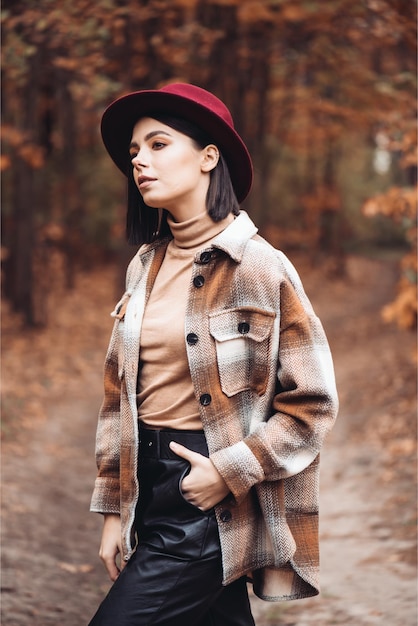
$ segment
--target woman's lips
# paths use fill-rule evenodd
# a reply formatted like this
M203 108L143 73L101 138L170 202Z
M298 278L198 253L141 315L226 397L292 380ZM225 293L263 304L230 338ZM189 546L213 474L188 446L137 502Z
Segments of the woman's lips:
M150 183L154 182L156 179L148 177L143 176L139 176L137 180L139 189L143 189L147 187Z

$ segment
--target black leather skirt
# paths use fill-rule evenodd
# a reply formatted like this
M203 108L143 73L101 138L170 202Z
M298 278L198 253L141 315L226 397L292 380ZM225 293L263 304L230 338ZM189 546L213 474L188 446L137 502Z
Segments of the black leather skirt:
M196 452L209 456L204 431L154 430L141 427L138 476L140 483L140 497L136 513L136 529L138 540L136 551L114 584L89 626L253 626L245 579L241 579L226 587L222 587L222 564L217 521L213 509L203 512L185 499L181 491L181 482L190 469L190 464L170 450L169 443L175 441Z
M220 549L217 523L213 509L204 513L182 497L181 482L190 469L189 463L170 450L169 443L175 441L195 452L208 457L206 440L203 431L150 430L141 428L140 434L139 478L140 490L140 500L137 510L136 525L140 546L145 545L177 558L190 559L208 558L211 556L220 557Z

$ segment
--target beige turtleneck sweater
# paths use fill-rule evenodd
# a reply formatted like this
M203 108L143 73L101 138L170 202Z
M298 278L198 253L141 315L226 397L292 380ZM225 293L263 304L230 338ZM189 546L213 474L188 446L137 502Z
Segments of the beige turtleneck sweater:
M232 214L220 222L214 223L206 212L184 222L176 223L169 218L168 222L174 238L169 244L164 259L155 281L146 307L142 324L137 398L138 414L141 421L154 428L169 428L197 430L202 428L197 401L194 392L189 369L185 341L185 332L184 328L187 297L195 255L201 249L207 248L212 240L234 220Z

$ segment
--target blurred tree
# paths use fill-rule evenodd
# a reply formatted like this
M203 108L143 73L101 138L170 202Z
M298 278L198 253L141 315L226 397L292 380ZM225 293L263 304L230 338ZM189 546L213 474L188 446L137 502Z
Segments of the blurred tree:
M396 135L401 120L414 120L415 110L416 7L413 3L397 0L142 0L4 0L2 8L3 42L3 118L4 224L5 292L16 310L24 312L28 324L47 323L48 293L56 283L72 286L77 266L85 267L115 251L114 228L123 211L122 180L100 147L97 128L101 111L116 94L179 80L190 81L212 90L227 102L255 160L255 189L245 205L262 228L278 225L278 245L286 246L293 240L311 250L312 260L331 255L334 269L342 272L347 227L347 196L340 182L345 179L343 149L353 139L375 150L377 135ZM399 174L398 186L411 184ZM401 154L394 151L391 170ZM354 220L361 220L360 203ZM386 159L381 149L380 164Z
M382 311L383 319L388 322L395 322L400 328L415 329L417 325L418 298L417 289L417 245L418 241L417 230L417 190L413 187L407 188L392 187L388 192L374 196L366 201L363 207L364 214L369 217L374 217L378 215L384 215L396 223L401 223L407 234L408 243L410 247L401 260L401 274L398 284L397 294L393 301L385 306ZM411 163L411 157L405 159L405 163ZM407 146L410 147L410 141L406 140Z

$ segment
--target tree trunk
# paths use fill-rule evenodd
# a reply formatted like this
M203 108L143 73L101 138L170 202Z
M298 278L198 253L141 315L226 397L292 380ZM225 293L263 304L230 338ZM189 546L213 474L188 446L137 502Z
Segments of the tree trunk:
M33 275L33 255L36 235L35 216L38 209L34 176L34 171L29 163L15 152L12 165L14 174L13 195L13 213L11 221L10 250L10 256L8 260L8 273L7 294L15 311L24 315L25 323L29 326L34 326L43 322L36 317L33 294L34 290ZM36 119L37 97L37 84L39 61L39 54L32 56L31 69L28 82L20 96L22 104L22 114L21 127L33 143L37 138L33 136L33 129L37 128Z

